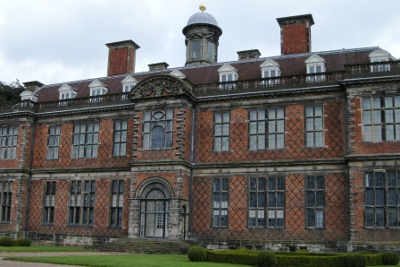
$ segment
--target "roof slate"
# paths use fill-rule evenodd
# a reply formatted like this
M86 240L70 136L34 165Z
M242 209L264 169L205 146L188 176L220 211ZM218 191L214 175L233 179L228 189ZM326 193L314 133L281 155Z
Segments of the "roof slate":
M99 80L107 86L108 90L108 94L115 94L122 93L122 85L121 81L128 75L133 76L139 82L150 77L162 74L169 74L175 69L183 73L188 81L193 85L207 84L219 82L219 76L218 69L224 64L229 64L236 68L239 76L239 80L252 80L261 78L261 69L260 65L267 59L272 59L280 65L281 75L286 76L302 75L306 74L306 67L305 60L315 53L325 59L326 71L331 72L341 71L345 70L345 65L352 64L359 64L370 63L369 54L373 51L381 48L377 47L370 47L368 48L348 49L309 53L271 57L210 64L159 70L153 71L97 78ZM60 99L58 89L65 83L56 83L58 84L45 85L35 92L38 98L38 102L56 101ZM89 84L96 78L85 80L68 82L64 82L77 90L77 98L89 97L90 93Z

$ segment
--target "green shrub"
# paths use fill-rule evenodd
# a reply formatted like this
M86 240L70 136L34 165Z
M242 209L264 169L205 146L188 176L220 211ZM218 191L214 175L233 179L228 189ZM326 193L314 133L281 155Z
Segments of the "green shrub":
M367 260L367 266L370 266L383 265L382 259L382 255L381 253L377 254L373 254L369 253L370 254L363 254L366 256Z
M12 240L12 246L20 246L20 240Z
M363 267L367 266L367 259L365 255L358 253L352 253L346 256L346 267Z
M206 249L200 246L191 246L188 252L188 257L190 261L206 261L207 259L207 254Z
M301 249L296 252L298 254L307 254L310 252L306 249Z
M393 252L385 252L383 253L382 254L382 263L385 265L397 265L399 261L399 258L397 253Z
M31 246L31 242L32 243L30 239L28 238L23 238L19 240L20 242L20 246L27 246L27 247Z
M257 266L260 267L271 267L276 265L277 263L277 258L275 254L271 252L265 251L261 251L257 256Z
M13 240L9 237L4 237L0 238L0 246L12 246Z
M372 254L368 251L364 250L359 250L355 252L357 253L367 255L368 254Z
M207 261L210 262L226 263L239 264L255 266L257 266L257 256L258 252L253 250L241 249L239 250L217 251L215 251L207 250Z

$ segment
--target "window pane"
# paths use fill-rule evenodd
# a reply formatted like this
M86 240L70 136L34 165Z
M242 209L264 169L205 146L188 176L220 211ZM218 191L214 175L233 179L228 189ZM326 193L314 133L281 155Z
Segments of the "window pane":
M374 191L372 190L366 190L365 193L365 199L366 205L373 205L375 204L374 195Z
M382 208L376 208L376 227L384 227L384 209Z

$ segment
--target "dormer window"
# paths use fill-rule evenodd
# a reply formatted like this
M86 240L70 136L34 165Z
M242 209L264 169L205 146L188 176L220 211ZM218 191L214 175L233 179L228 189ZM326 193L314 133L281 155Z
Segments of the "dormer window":
M389 61L390 54L386 51L381 49L377 50L376 50L369 54L370 59L371 63L385 62ZM371 67L371 72L383 72L390 71L390 64L372 64Z
M28 91L30 90L26 90L24 91L20 94L21 100L22 101L24 101L29 100L33 102L37 102L38 99L34 92Z
M177 77L181 79L185 79L186 77L186 75L182 73L182 72L178 70L175 70L171 72L170 75Z
M127 93L131 91L133 88L138 82L136 79L129 75L121 81L122 85L122 91L123 93Z
M281 75L280 69L280 65L276 62L270 59L268 59L260 65L261 69L261 75L263 79L268 79L264 81L263 80L262 85L267 86L271 86L279 84L279 79L274 79L274 77L277 77Z
M325 63L325 59L317 55L312 55L312 56L308 58L305 62L307 66L307 74L313 74L311 75L307 75L306 80L306 82L310 83L314 83L323 82L326 80L326 75L321 73L325 73L326 71Z
M220 78L221 82L229 82L234 81L236 80L236 76L238 76L234 73L228 73L224 74L220 74Z
M59 93L59 100L63 100L72 99L76 97L77 93L76 94L76 89L73 88L67 84L64 84L58 89Z
M235 81L239 80L238 79L238 76L237 71L235 68L228 64L224 64L221 68L218 69L220 79L220 83L222 83L224 84L220 84L220 90L230 90L236 87Z
M97 79L95 80L89 84L90 91L90 95L91 97L105 95L108 91L108 90L105 84L102 83ZM92 100L91 98L91 102L98 102L101 100L97 98L93 98Z

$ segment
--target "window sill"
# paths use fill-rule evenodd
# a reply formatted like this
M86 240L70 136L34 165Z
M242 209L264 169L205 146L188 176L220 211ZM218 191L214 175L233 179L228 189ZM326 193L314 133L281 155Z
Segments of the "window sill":
M79 227L87 227L92 228L95 226L93 225L85 225L79 224L81 225L76 225L68 224L67 227L74 227L72 228Z

